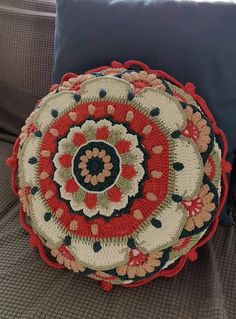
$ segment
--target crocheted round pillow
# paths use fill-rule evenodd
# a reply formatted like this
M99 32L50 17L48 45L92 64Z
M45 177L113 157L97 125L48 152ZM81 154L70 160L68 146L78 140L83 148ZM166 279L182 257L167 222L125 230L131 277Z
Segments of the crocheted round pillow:
M144 284L159 276L171 276L181 270L187 259L193 260L197 258L196 249L209 240L216 228L220 211L223 205L227 190L225 172L230 169L229 164L225 161L226 145L224 134L217 127L213 117L203 100L194 91L194 86L190 83L184 86L163 72L149 69L145 64L135 61L129 61L123 64L114 61L111 67L106 66L78 75L71 73L64 75L61 85L54 85L48 95L42 99L27 120L15 145L12 156L7 163L13 167L13 189L18 193L21 203L20 215L23 226L31 235L31 245L37 247L42 258L53 268L68 268L85 276L101 281L104 290L109 290L115 284L132 287ZM14 181L17 174L18 184Z

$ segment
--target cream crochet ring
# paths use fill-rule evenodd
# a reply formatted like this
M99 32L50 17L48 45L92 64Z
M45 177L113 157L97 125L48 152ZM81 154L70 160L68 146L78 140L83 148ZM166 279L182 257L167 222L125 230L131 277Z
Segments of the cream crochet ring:
M194 86L190 83L183 85L163 71L153 70L139 61L128 61L123 64L118 62L80 74L68 73L64 75L60 84L53 85L49 94L42 99L28 118L15 144L12 155L7 162L13 169L12 185L20 200L20 218L24 229L29 232L31 246L38 248L40 255L47 264L57 269L67 268L101 282L104 290L109 291L113 285L132 287L143 285L160 276L173 276L182 269L188 259L194 261L197 257L196 250L210 239L216 229L220 212L224 204L228 188L225 174L230 171L230 164L225 160L227 147L224 134L217 126L213 116L202 98L196 94Z

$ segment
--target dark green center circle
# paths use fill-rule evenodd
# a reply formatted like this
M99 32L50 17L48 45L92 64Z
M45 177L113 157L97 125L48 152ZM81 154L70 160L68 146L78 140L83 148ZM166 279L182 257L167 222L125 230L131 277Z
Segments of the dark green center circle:
M90 159L87 164L87 167L89 171L92 175L97 175L103 171L104 167L104 163L101 158L96 157L91 159Z
M73 173L79 185L88 191L93 192L101 192L105 190L109 187L115 182L118 175L120 171L120 159L114 147L105 142L101 141L91 141L79 148L74 158L73 165ZM85 176L81 176L82 169L78 167L81 162L80 157L86 154L87 149L91 151L96 147L99 151L103 150L107 153L105 154L110 156L110 162L113 166L110 171L110 176L105 177L104 182L100 182L96 185L94 185L90 182L85 184ZM102 159L98 157L93 157L87 160L87 167L89 174L93 175L97 175L103 171L104 167L104 163Z

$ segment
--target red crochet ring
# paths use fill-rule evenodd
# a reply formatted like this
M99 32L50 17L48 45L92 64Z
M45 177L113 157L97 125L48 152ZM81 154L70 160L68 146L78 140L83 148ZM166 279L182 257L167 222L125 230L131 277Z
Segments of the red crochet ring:
M107 292L112 290L113 284L129 288L141 286L159 277L172 277L180 271L188 260L195 261L198 257L197 249L211 239L217 229L220 213L226 200L228 189L226 174L230 172L232 166L226 161L227 143L223 131L217 127L216 121L203 98L196 94L194 85L190 83L183 85L171 76L160 70L152 70L144 63L134 60L123 63L113 61L110 66L104 66L90 70L83 74L68 73L63 76L60 84L54 84L50 90L50 94L38 102L34 111L27 120L13 148L12 156L5 162L12 168L12 189L20 198L20 218L22 226L30 235L30 245L37 248L40 256L46 264L55 269L67 268L101 282L102 289ZM45 249L51 252L51 259ZM31 222L27 223L26 214Z

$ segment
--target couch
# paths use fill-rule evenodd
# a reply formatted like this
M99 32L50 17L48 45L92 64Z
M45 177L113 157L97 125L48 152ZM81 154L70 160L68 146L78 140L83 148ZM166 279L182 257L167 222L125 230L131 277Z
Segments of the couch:
M55 10L54 1L47 0L35 1L0 0L0 165L0 319L15 318L19 319L36 318L67 318L71 319L108 318L121 319L125 318L182 319L236 319L236 313L236 258L236 234L235 221L228 227L219 226L214 238L198 251L199 256L197 261L188 263L181 273L173 278L160 278L143 287L132 289L116 287L108 294L101 290L98 283L81 277L74 273L64 270L57 271L49 267L39 258L37 250L30 250L28 234L21 228L18 213L19 207L18 200L11 191L10 170L6 168L5 161L11 152L13 143L26 117L30 113L38 99L46 94L51 82L51 75L53 64L53 49ZM236 207L234 207L233 219L236 215Z

